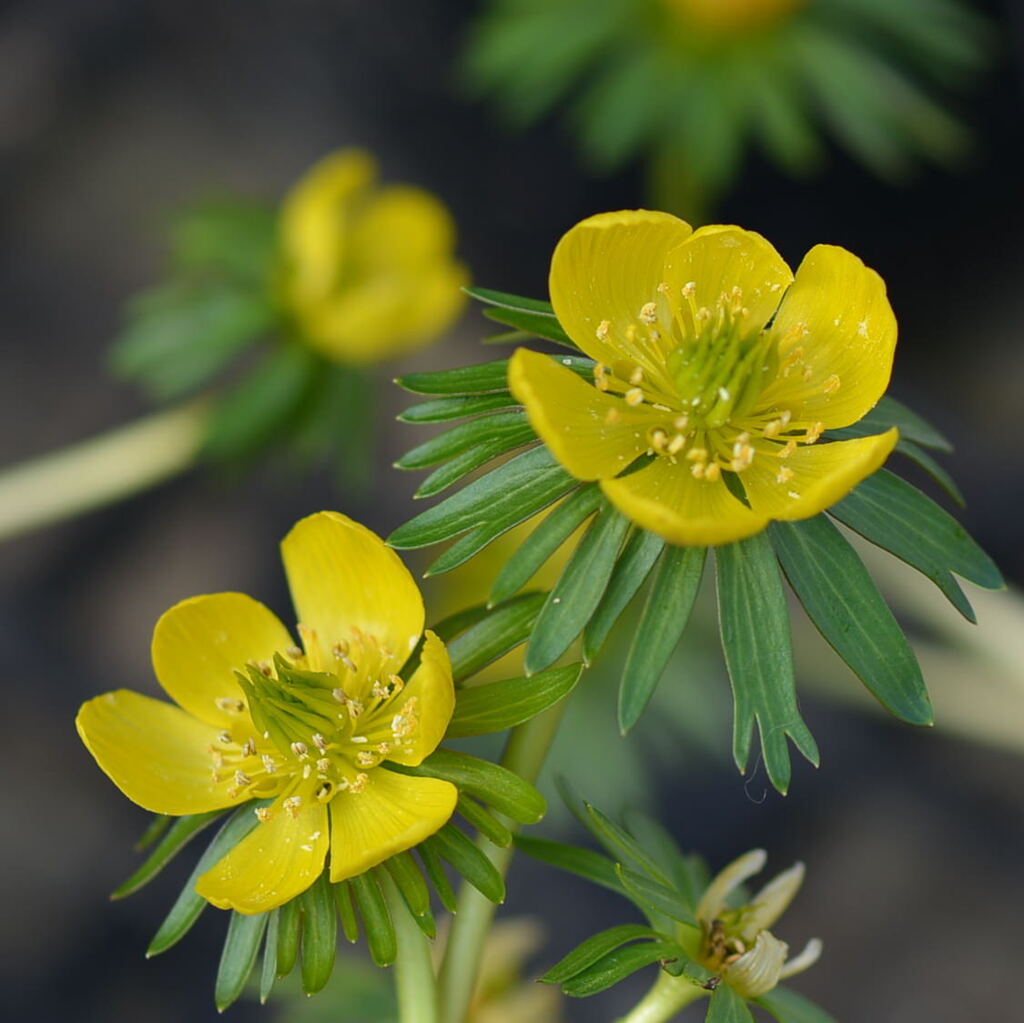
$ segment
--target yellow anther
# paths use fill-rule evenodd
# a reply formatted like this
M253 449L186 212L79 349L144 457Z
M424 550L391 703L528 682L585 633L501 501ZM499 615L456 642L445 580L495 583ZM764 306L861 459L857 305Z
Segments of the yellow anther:
M233 714L240 714L245 710L245 705L242 699L221 697L214 700L217 708L223 712Z
M599 391L606 392L609 390L609 384L607 379L604 376L595 378L595 386Z
M657 428L651 431L650 438L652 448L656 452L661 453L665 450L668 440L668 435L662 428Z
M306 744L300 741L293 741L290 747L294 755L300 759L308 756L308 748Z
M238 787L243 788L251 784L251 778L241 770L236 770L234 774L234 782Z
M841 388L841 379L837 374L833 374L824 381L823 388L824 393L831 395L835 393Z
M625 398L627 404L634 407L642 404L644 397L643 391L638 387L633 387L626 391Z
M763 430L763 435L767 438L773 438L777 436L781 429L783 424L779 419L768 421Z
M219 771L215 767L211 772L210 776L211 780L214 784L219 784L223 779L223 777Z
M273 757L268 754L263 754L261 757L261 761L265 770L269 773L275 772L278 766Z
M348 787L350 792L359 793L364 789L370 777L365 773L359 772L351 782Z
M256 755L256 747L255 740L250 736L242 746L242 754L247 757Z
M781 485L787 483L794 475L793 470L783 465L776 476L776 482Z
M404 680L397 674L389 674L389 680L391 687L391 695L393 696L401 692L405 684Z
M721 471L720 466L716 463L711 463L705 468L704 479L709 482L715 482L719 480L721 475Z
M597 339L603 341L607 339L611 326L611 322L604 318L599 324L595 332Z
M286 651L287 656L293 660L302 657L303 653L302 649L293 645L287 648Z
M671 455L675 455L679 453L685 445L686 439L684 435L680 433L676 433L673 437L668 446L668 453Z
M621 416L618 409L614 407L609 407L605 415L605 423L609 425L613 425L621 420Z
M327 746L327 742L323 735L319 733L314 733L311 737L313 744L321 751L325 750Z
M813 426L807 430L805 439L806 443L811 444L815 443L821 436L825 428L824 423L820 422L813 423Z
M686 458L691 461L700 462L706 461L708 456L707 450L702 448L692 448L686 453Z
M316 765L318 773L325 774L329 772L331 768L331 760L325 757L317 760Z
M797 445L795 440L791 439L787 443L779 453L777 457L784 459L790 457L796 449Z
M702 462L697 462L691 466L691 472L694 477L700 479L704 477L706 470L706 465Z
M697 286L695 281L688 281L681 289L681 293L684 298L689 299L693 298L696 294Z
M255 815L260 823L266 823L271 819L272 815L270 809L266 807L258 807L254 809Z
M391 751L391 744L387 742L382 742L376 746L377 752L382 756L387 756Z
M356 758L357 763L361 766L374 766L376 759L373 753L368 751L361 751L357 753Z
M629 382L634 385L640 385L644 378L643 370L640 366L636 366L631 373L629 378Z
M225 730L220 732L218 736L218 740L222 743L226 744L230 744L233 740L230 732Z
M657 320L657 304L654 302L647 302L642 307L639 314L641 321L648 325L653 325Z
M663 295L668 294L671 290L671 286L666 282L662 282L658 284L656 289L658 293Z
M812 367L808 366L802 371L802 378L804 382L809 382L812 378L814 374Z
M302 798L296 795L285 798L282 803L282 806L291 817L296 818L300 813L302 802Z
M323 803L328 802L334 793L334 787L333 783L329 781L325 781L315 790L315 797L318 802Z
M685 431L689 423L689 416L685 414L677 416L672 423L676 430Z
M349 702L349 698L342 688L339 687L332 690L332 696L337 702L343 705L347 704Z

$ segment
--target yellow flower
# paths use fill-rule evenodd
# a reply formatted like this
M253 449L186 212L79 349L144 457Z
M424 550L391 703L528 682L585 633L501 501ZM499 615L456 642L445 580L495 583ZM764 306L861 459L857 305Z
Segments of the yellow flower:
M624 211L591 216L561 238L551 262L550 289L554 310L570 338L595 361L595 387L546 356L521 348L510 361L509 384L538 434L568 471L581 480L598 480L610 501L635 523L678 545L720 545L754 535L771 521L811 517L837 501L883 464L897 441L897 432L816 445L823 432L855 423L877 403L889 384L897 325L881 278L846 250L823 244L810 250L795 276L774 249L761 235L728 225L697 229L664 212ZM626 476L620 473L647 452L651 462ZM742 487L747 505L730 489Z
M371 364L426 346L451 325L462 310L465 299L461 289L469 280L465 267L454 260L455 230L451 217L439 200L421 189L403 185L375 186L377 170L373 157L361 150L345 149L323 158L298 183L284 200L280 226L283 263L281 286L282 300L293 316L303 338L329 358L349 364Z
M763 27L781 20L806 4L807 0L663 0L674 13L685 21L713 31L730 34Z
M79 735L104 772L134 802L155 813L187 815L228 807L256 798L274 800L254 810L259 822L254 831L197 881L197 891L216 906L254 914L277 907L305 890L321 874L329 851L332 882L355 876L436 832L453 813L458 791L447 781L408 776L387 769L387 762L416 766L438 746L454 709L454 690L447 650L434 633L426 632L419 665L406 682L398 674L423 635L424 607L414 580L399 558L371 531L340 514L325 511L301 520L283 541L282 555L298 617L301 650L271 610L241 593L224 593L195 597L175 605L157 622L151 647L156 677L178 706L124 689L85 702L76 720Z

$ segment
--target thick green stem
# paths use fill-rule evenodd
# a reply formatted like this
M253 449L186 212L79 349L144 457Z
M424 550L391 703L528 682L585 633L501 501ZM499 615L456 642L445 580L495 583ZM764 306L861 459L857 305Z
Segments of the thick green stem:
M486 938L497 906L467 883L461 888L439 979L440 989L441 1023L463 1023L474 992ZM510 735L501 763L527 781L535 782L553 741L567 701L562 703L514 729ZM512 855L512 848L500 848L481 838L478 845L504 877ZM506 821L513 829L514 823Z
M674 977L667 973L660 972L657 980L642 1001L638 1003L630 1013L620 1019L618 1023L666 1023L677 1015L682 1009L707 993L704 989L683 977Z
M393 881L384 874L380 878L394 926L397 940L397 956L395 966L395 984L401 1023L438 1023L437 992L429 942L412 917Z
M206 401L198 401L165 411L54 453L17 465L0 473L0 541L107 504L147 488L182 471L193 463L202 441L208 416Z

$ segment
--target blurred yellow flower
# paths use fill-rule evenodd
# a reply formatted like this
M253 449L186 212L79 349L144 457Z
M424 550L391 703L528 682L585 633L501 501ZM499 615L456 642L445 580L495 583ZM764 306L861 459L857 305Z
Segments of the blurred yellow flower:
M598 480L610 501L635 523L678 545L721 545L754 535L771 521L811 517L837 501L883 464L897 441L897 432L816 445L824 431L855 423L876 404L888 386L896 341L896 322L881 278L845 249L821 244L810 250L795 275L762 236L733 226L712 226L693 231L684 221L660 212L626 211L596 215L573 227L559 242L551 263L550 288L555 314L573 341L596 362L594 387L547 356L520 348L510 360L509 387L526 408L531 424L563 466L580 480ZM629 474L619 475L645 453L653 460Z
M346 148L321 159L294 187L283 202L280 221L282 255L281 296L302 337L330 359L356 365L375 363L421 348L437 338L459 315L466 299L461 289L469 280L465 267L454 259L455 227L443 203L424 190L404 185L377 186L377 164L366 151Z
M686 23L693 24L718 32L735 33L760 28L781 20L806 4L808 0L662 0L666 5Z
M197 891L214 905L247 913L265 912L299 895L320 876L330 849L330 879L337 882L361 873L436 832L453 813L458 792L449 782L388 771L386 761L416 766L439 745L454 709L454 690L448 654L439 638L427 631L418 666L406 682L398 674L423 635L425 607L414 580L399 558L370 530L337 513L324 512L302 519L282 542L282 554L300 625L301 649L269 608L240 593L224 593L195 597L175 605L157 622L151 647L156 677L178 706L124 689L85 702L75 722L81 738L102 769L127 797L152 812L178 815L201 813L257 799L273 799L272 805L256 807L257 827L197 882Z

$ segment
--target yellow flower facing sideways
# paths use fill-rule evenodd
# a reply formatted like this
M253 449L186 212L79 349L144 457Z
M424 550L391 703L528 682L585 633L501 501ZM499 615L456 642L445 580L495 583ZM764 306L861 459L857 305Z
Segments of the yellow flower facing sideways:
M853 440L819 443L825 430L852 425L873 407L888 387L896 339L896 322L881 278L843 248L819 244L808 253L795 275L762 236L730 225L697 229L664 212L624 211L594 216L573 227L560 241L551 260L550 291L555 314L572 340L596 362L593 385L545 355L520 348L511 359L508 382L536 431L565 468L580 480L598 480L609 501L635 523L677 545L722 545L754 535L772 520L797 520L813 516L837 501L883 464L897 441L897 430ZM650 463L624 474L645 453Z
M323 512L301 520L283 541L282 554L297 614L300 647L270 609L241 593L223 593L196 597L177 604L160 618L153 633L152 656L157 679L178 706L124 689L85 702L76 721L80 736L104 772L134 802L155 813L186 815L230 807L256 798L274 800L253 810L259 822L248 836L198 880L197 891L212 904L250 914L267 911L297 896L319 877L329 854L331 881L354 877L436 832L453 814L458 791L446 781L404 775L388 769L388 764L417 765L438 746L454 710L454 687L447 651L435 634L426 632L418 665L405 682L398 674L423 635L425 610L415 581L394 552L368 529L337 513Z
M468 271L454 259L455 227L443 203L427 192L408 185L377 186L375 161L365 150L345 149L324 157L296 184L283 203L280 226L283 265L280 282L281 297L303 339L332 360L355 365L371 364L412 351L431 342L451 325L463 309L465 297L461 289L468 281Z

